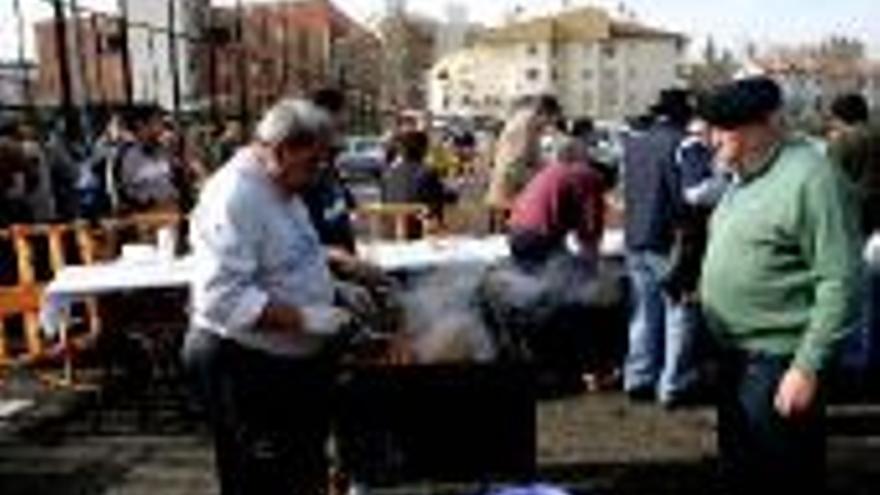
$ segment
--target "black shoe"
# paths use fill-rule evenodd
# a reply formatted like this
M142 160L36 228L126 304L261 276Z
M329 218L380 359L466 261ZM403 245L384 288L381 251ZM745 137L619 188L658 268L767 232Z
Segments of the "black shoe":
M630 400L634 402L653 402L656 397L654 389L650 387L637 387L626 392Z
M670 411L680 409L700 407L710 405L714 403L714 398L707 388L703 387L696 387L675 394L668 398L661 401L662 408Z

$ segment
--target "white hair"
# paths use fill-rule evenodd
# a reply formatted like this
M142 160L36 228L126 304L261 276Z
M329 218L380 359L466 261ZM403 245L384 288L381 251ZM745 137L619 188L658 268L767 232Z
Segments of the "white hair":
M269 109L263 116L257 125L255 131L255 138L261 142L274 146L287 141L306 143L332 139L334 128L331 116L324 110L307 100L291 98L282 100Z

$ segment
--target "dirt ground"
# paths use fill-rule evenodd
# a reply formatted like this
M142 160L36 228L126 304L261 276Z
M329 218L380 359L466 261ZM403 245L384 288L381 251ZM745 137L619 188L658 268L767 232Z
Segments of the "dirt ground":
M103 403L80 396L56 396L43 400L42 414L16 424L0 423L0 493L7 495L34 494L195 495L216 493L209 442L199 422L183 412L183 396L175 387L138 396L103 397ZM576 494L709 494L717 492L714 475L714 415L709 408L669 412L652 405L634 405L619 393L577 394L566 398L542 401L537 408L539 478L564 486ZM832 410L829 452L831 494L880 494L880 407L870 405L837 406ZM482 488L476 485L442 485L422 483L371 490L379 495L414 494L475 494Z

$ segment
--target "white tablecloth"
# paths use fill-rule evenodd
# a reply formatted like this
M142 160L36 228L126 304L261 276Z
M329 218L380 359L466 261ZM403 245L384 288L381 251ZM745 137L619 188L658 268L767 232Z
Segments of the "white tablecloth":
M500 261L510 257L509 247L505 235L494 235L482 238L466 237L451 237L419 240L406 242L390 241L367 243L358 246L359 252L364 259L388 271L420 270L458 264L486 264ZM623 233L620 229L606 232L600 247L601 253L604 257L622 256L624 251Z
M152 259L140 261L122 261L84 266L71 266L60 271L46 289L41 314L41 320L44 331L49 337L57 335L68 317L70 305L89 296L153 289L187 288L196 269L192 256L171 260ZM358 247L365 260L387 271L415 271L446 266L473 264L490 264L509 258L509 248L505 237L501 235L479 238L463 236L420 240L405 242L393 241L364 244ZM600 250L604 256L617 256L623 254L623 233L617 229L606 233Z
M194 268L194 261L191 256L179 259L169 260L118 261L109 263L83 266L69 266L60 271L46 288L41 313L41 322L45 333L49 336L57 335L68 316L70 306L75 302L90 296L153 289L186 288L192 279Z
M358 252L363 259L388 271L417 270L457 264L493 263L509 257L509 250L506 240L502 235L483 238L453 237L427 239L405 242L390 241L367 243L358 246Z

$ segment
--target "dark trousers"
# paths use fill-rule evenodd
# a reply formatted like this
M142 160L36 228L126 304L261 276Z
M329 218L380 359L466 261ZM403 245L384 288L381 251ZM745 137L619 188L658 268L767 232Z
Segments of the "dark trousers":
M324 364L307 360L277 357L245 348L234 342L202 330L189 330L184 347L184 361L196 395L203 406L211 426L215 444L216 464L222 495L314 495L327 493L328 484L328 463L325 452L330 422L330 371Z
M825 465L825 442L824 401L820 396L809 413L795 420L783 418L775 410L774 402L779 383L789 367L791 358L743 351L728 351L721 356L720 383L718 411L718 436L724 492L733 494L778 493L824 493Z

